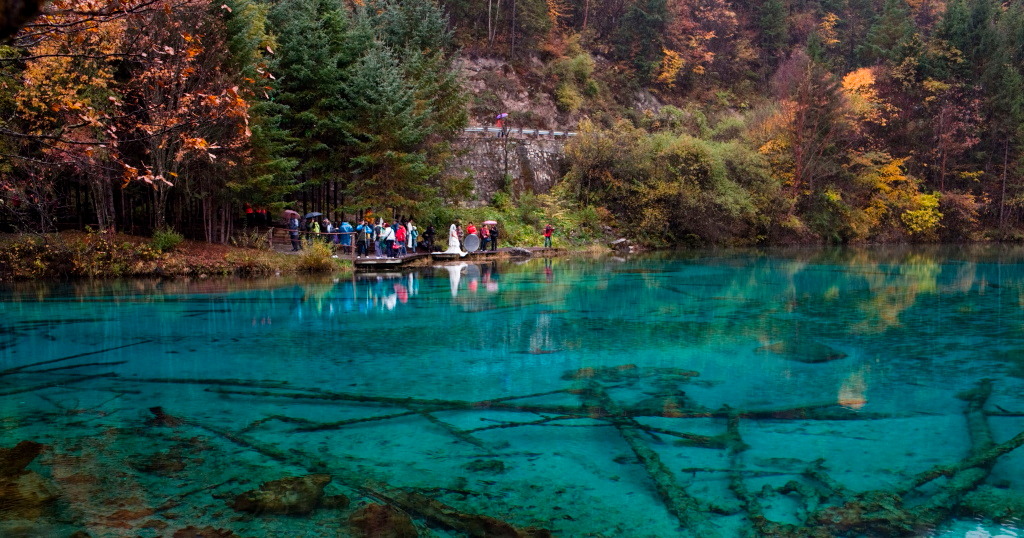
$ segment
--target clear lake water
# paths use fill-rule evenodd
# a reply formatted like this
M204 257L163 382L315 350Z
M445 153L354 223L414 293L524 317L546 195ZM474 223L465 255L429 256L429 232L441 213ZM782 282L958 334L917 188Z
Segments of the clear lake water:
M990 246L853 249L710 250L626 258L563 258L432 267L399 274L301 278L158 280L10 284L0 287L0 447L31 439L47 447L26 469L37 472L57 498L32 517L0 511L0 536L28 536L170 536L187 526L222 528L239 536L348 536L350 513L390 491L413 492L466 513L488 515L516 526L548 529L558 537L758 536L750 520L752 498L767 519L799 528L820 511L868 491L891 491L935 466L956 464L977 452L980 423L992 447L1024 432L1024 248ZM315 473L331 475L324 494L350 497L348 508L322 507L301 515L238 512L231 499L270 480ZM1019 536L1020 513L978 513L953 505L912 534L924 536ZM1024 506L1023 448L996 457L975 487ZM908 507L940 497L953 482L942 477L903 496ZM460 532L407 508L422 536L461 536ZM969 407L970 390L992 389L978 410ZM681 505L697 508L680 516Z

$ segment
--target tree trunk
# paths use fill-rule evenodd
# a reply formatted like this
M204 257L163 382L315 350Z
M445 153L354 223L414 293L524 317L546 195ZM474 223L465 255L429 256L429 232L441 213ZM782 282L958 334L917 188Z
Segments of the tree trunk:
M510 28L510 53L509 55L511 59L515 59L516 45L516 22L517 0L512 0L512 10Z
M105 177L93 177L88 182L91 196L93 200L94 210L96 215L99 231L114 231L116 228L116 218L114 210L114 202L111 182Z
M1005 210L1006 188L1008 164L1008 148L1009 140L1008 137L1004 140L1004 158L1002 174L999 219L1000 235L1005 235Z
M488 0L487 9L487 32L488 46L491 47L493 46L494 36L492 14L492 8L494 0Z

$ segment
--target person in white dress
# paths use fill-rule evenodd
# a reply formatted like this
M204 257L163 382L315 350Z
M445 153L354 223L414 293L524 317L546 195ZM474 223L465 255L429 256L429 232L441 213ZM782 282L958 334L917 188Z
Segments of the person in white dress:
M407 224L407 248L410 253L415 253L417 245L416 238L418 234L413 232L417 232L417 229L412 220L409 220Z
M462 251L461 248L458 233L458 227L456 223L452 223L449 230L448 239L448 249L444 252L447 254L458 254L462 257L466 256L467 252Z

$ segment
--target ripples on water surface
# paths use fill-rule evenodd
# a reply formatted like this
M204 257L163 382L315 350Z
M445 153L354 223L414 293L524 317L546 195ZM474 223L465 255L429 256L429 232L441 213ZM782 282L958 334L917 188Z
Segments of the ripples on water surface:
M184 527L214 527L246 536L337 536L353 532L348 519L368 502L391 502L412 516L422 535L459 536L445 525L496 529L497 522L443 516L448 507L566 536L735 536L768 532L766 521L752 531L751 515L835 535L851 522L850 535L895 535L899 515L908 535L1017 536L1024 486L1024 450L1010 452L952 477L909 483L917 474L969 458L1024 432L1024 258L1020 249L715 252L624 260L535 260L523 263L434 268L411 274L341 280L22 284L4 288L0 308L0 427L5 448L27 439L47 446L27 468L1 464L6 498L31 491L50 503L0 503L0 535L63 536L82 529L94 536L170 536ZM291 514L254 513L237 497L267 481L316 473L331 475L322 499L316 500L323 477L307 477L309 506L287 506ZM859 501L841 514L832 506Z

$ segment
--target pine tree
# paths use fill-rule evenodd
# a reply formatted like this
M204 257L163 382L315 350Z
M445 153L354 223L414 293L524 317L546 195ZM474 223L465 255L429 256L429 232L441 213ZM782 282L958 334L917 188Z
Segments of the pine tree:
M789 43L788 8L784 0L766 0L760 7L758 11L759 42L764 54L767 66L774 69L784 56Z
M887 0L881 14L868 31L865 42L857 48L857 53L864 65L871 65L887 62L894 64L898 64L905 58L913 54L915 39L916 27L904 0Z
M268 207L280 202L297 188L293 182L298 164L297 159L288 156L288 132L280 125L284 107L270 100L276 90L274 50L277 46L267 31L269 6L252 0L226 0L227 11L226 24L228 48L231 54L226 65L233 69L244 90L244 96L251 102L249 123L251 132L249 152L234 172L226 186L240 204L247 203L259 207Z
M382 208L412 208L429 193L428 180L439 172L439 168L428 163L424 146L430 131L427 123L433 109L425 103L417 103L415 89L403 76L402 69L391 50L379 42L350 69L345 92L353 107L348 126L354 152L352 163L356 179L350 191L358 205Z
M346 145L348 138L345 126L351 104L346 101L344 92L346 71L362 54L369 40L365 29L353 24L352 19L340 3L329 0L285 0L271 11L271 20L279 30L276 68L277 88L275 102L283 107L281 126L290 132L290 155L301 162L299 169L304 183L317 184L338 179L344 169L348 154Z

